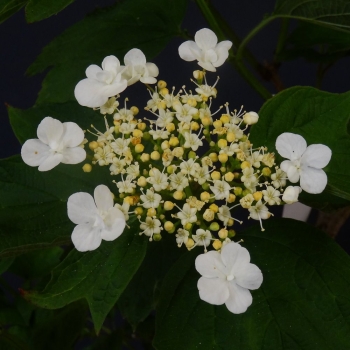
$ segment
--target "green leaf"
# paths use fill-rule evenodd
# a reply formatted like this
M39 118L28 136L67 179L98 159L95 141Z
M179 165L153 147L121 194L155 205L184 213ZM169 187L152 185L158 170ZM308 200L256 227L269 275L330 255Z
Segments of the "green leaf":
M186 254L174 265L164 280L156 316L156 333L154 344L157 350L188 349L235 349L246 350L279 349L320 350L348 349L350 345L350 298L348 292L350 285L350 258L337 244L322 232L304 223L287 219L271 220L265 224L266 231L262 233L257 225L242 233L243 245L250 253L252 262L262 270L264 278L262 286L257 291L252 291L253 303L245 313L236 315L229 312L225 305L217 306L211 305L199 299L197 283L200 276L194 268L195 254Z
M267 146L269 151L276 153L277 165L283 160L276 151L275 142L278 136L286 131L299 134L305 138L308 144L326 144L332 151L332 157L330 163L324 169L328 177L328 185L323 194L310 196L302 192L300 197L301 201L312 201L325 209L327 205L338 206L349 205L350 195L350 163L345 160L350 159L350 137L348 128L350 115L350 92L339 94L328 93L309 87L293 87L278 94L264 104L259 113L259 122L252 127L250 138L255 147L262 146Z
M36 305L44 308L53 309L60 308L71 302L84 298L88 301L96 332L99 331L107 315L118 299L141 264L146 252L147 238L138 236L138 227L139 223L137 221L129 225L131 229L126 229L120 237L112 242L103 242L99 248L91 252L81 253L74 249L69 254L64 261L53 270L51 279L47 286L41 293L35 292L24 292L25 298Z
M10 258L6 258L0 259L0 275L7 271L10 267L12 264L14 260L14 257L8 257Z
M161 241L148 244L147 253L143 262L139 269L123 293L118 301L118 307L122 314L135 329L138 323L144 321L149 314L154 310L159 300L159 293L164 276L172 265L183 253L188 251L184 247L180 249L177 247L174 235L164 234Z
M29 1L26 7L26 16L27 22L31 23L42 20L56 14L62 10L75 0L57 0L53 1L41 0L29 0Z
M348 30L350 29L350 0L312 0L314 1L306 0L277 0L273 14L273 16L284 17L307 20L325 25L333 26Z
M28 1L29 0L0 0L0 23L4 22L4 21L22 8Z
M322 26L307 22L299 22L297 27L289 36L282 51L278 56L279 61L292 60L298 57L302 57L311 62L317 62L330 63L350 54L350 39L349 34L350 33L338 30L334 27L330 27Z
M148 60L157 55L174 36L179 35L179 27L186 10L187 0L174 1L170 0L159 1L155 0L130 0L118 3L110 8L99 10L73 26L67 30L48 45L28 70L28 74L36 74L48 68L53 67L44 80L42 89L37 100L37 104L52 102L64 102L74 99L73 91L76 84L85 77L85 69L91 64L100 65L104 57L108 55L116 55L121 61L127 51L134 47L141 49L145 54Z

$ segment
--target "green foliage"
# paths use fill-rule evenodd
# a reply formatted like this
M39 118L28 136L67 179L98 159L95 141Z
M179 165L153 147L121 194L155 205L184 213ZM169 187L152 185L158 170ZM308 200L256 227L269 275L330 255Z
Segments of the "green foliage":
M179 27L185 12L187 0L174 1L168 0L163 1L151 0L131 0L118 3L110 8L99 10L78 23L74 25L50 43L28 70L29 74L36 74L48 68L53 67L44 80L42 89L36 104L64 102L74 99L73 91L76 84L85 77L84 71L91 64L100 65L104 57L110 55L115 55L121 60L127 51L134 47L141 49L145 54L148 60L158 54L173 37L180 34Z
M350 29L350 18L349 14L350 10L350 0L316 0L312 1L306 0L277 0L273 14L274 16L301 19L326 25L334 26L340 28L348 30Z
M252 291L253 303L244 314L236 315L229 312L224 305L214 306L200 300L196 284L200 276L195 270L194 265L195 253L185 255L175 263L165 278L157 311L155 346L157 350L188 349L238 349L242 350L283 349L323 350L346 349L350 347L349 333L350 327L350 300L347 292L350 286L350 278L348 272L350 268L350 258L336 243L319 230L298 221L286 219L282 220L270 220L264 225L267 231L263 232L255 226L248 229L240 237L245 241L241 244L250 252L252 262L261 268L264 278L262 286L257 291Z
M141 264L146 252L147 241L145 238L138 235L138 221L130 224L130 229L126 229L120 237L112 242L103 242L99 249L91 252L81 253L74 249L69 254L53 271L51 280L46 287L41 293L35 292L24 292L25 298L38 306L50 309L60 308L74 301L84 298L88 301L89 306L96 332L99 332L106 317L122 293Z
M278 136L284 132L290 132L302 135L306 140L308 145L320 143L328 146L332 151L332 157L328 166L324 169L328 177L328 184L324 193L310 196L302 193L300 199L306 202L312 201L314 206L323 208L349 205L350 195L350 164L345 160L350 158L350 139L348 127L350 116L350 93L334 94L320 91L310 87L293 87L278 94L264 104L259 113L260 117L259 122L251 128L250 140L255 145L266 145L270 151L275 151L278 164L283 159L278 154L275 148L275 142Z
M7 19L22 8L29 1L27 0L0 0L0 23L4 22Z

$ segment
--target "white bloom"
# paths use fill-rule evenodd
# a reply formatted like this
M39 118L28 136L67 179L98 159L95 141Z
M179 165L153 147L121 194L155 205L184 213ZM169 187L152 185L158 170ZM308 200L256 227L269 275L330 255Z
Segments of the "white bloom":
M126 221L130 220L129 219L129 212L130 204L126 202L122 202L124 203L121 205L117 203L113 206L116 208L120 210L121 210L124 215Z
M68 210L68 216L71 221L77 225L74 229L72 235L72 240L76 249L82 252L94 250L100 246L102 240L113 241L121 235L126 225L124 214L118 209L113 206L112 194L106 185L100 185L95 188L94 195L94 199L90 194L83 192L79 192L72 195L68 198L67 206Z
M154 233L155 234L159 234L162 229L161 224L161 223L158 219L149 217L147 216L145 222L141 222L140 229L143 230L143 231L138 234L140 235L145 234L145 235L150 237L150 239L148 240L152 241Z
M230 208L228 206L224 205L222 205L219 209L218 214L217 212L218 219L222 221L225 227L227 226L228 222L232 217L231 218Z
M269 212L267 207L263 204L261 200L259 200L254 206L250 206L250 208L248 209L250 213L250 218L255 219L253 220L258 220L260 221L261 231L264 231L264 229L262 225L262 219L268 219L271 215L271 213Z
M126 89L127 85L127 81L122 78L120 71L120 61L114 56L106 56L102 63L102 69L96 65L90 65L85 71L87 78L80 81L76 86L74 92L76 99L80 105L93 108L103 106L108 100L108 98L116 95Z
M146 58L142 51L136 48L135 48L126 53L124 58L125 68L122 74L123 78L127 80L127 84L128 86L133 84L140 80L142 83L149 84L153 84L157 82L156 78L159 73L158 67L154 63L150 63L146 62Z
M119 128L119 131L120 133L128 135L128 134L132 133L136 126L136 124L134 123L122 123Z
M199 229L197 229L195 235L192 235L193 240L197 243L191 248L193 248L198 245L199 246L204 246L204 250L205 252L207 251L206 247L209 246L210 242L210 241L212 238L212 236L209 230Z
M282 199L285 203L290 204L294 203L298 201L298 197L301 192L301 188L298 186L288 186L285 190L283 194Z
M190 148L194 151L197 151L199 147L203 145L203 143L197 134L191 133L185 133L184 135L185 139L185 143L183 147L186 148Z
M209 180L210 180L210 174L208 166L202 166L204 167L199 167L195 173L194 172L193 177L197 180L198 184L202 185ZM209 156L208 158L210 159Z
M195 176L196 174L200 169L200 166L197 162L196 164L196 159L191 158L186 161L182 161L182 162L180 165L181 173L185 174L186 175L190 175Z
M179 232L175 235L176 237L176 241L179 248L180 246L181 248L182 244L186 244L188 240L189 235L189 231L180 228L176 231Z
M123 175L121 178L122 180L118 182L116 182L117 188L118 186L119 193L133 193L134 188L136 188L136 184L133 181L134 178L130 175L128 175L124 181Z
M117 121L121 120L125 122L129 122L134 119L134 116L130 109L125 108L121 108L123 109L119 109L117 113L114 114L113 118L116 122Z
M178 213L177 212L177 217L181 220L181 224L184 226L188 223L192 223L197 221L197 217L196 215L197 209L195 208L191 208L189 204L187 203L185 203L182 210Z
M129 147L128 146L131 140L130 138L126 139L119 138L110 144L110 145L114 152L118 155L124 155L129 151Z
M327 175L322 169L329 163L332 153L329 147L322 144L314 144L307 147L305 139L299 135L291 133L283 133L276 139L276 149L282 157L290 159L281 163L281 169L286 172L289 180L293 183L300 181L301 188L307 192L315 194L323 191L327 184Z
M215 67L218 67L222 65L228 57L228 51L232 45L232 41L223 41L217 44L217 37L214 32L206 28L204 28L196 32L195 37L195 41L187 41L180 45L179 50L179 54L182 59L186 61L190 61L197 60L199 65L203 68L209 71L215 72L216 71Z
M231 242L222 246L221 253L214 251L199 255L196 259L195 264L197 270L202 276L199 280L197 285L201 299L213 305L220 305L225 304L229 311L233 313L238 314L245 312L252 303L252 297L249 289L253 290L259 288L263 280L262 274L259 268L255 265L250 263L250 256L248 251L237 243Z
M173 121L173 112L167 111L169 110L165 111L164 109L159 109L159 115L156 121L155 122L158 127L163 128Z
M191 105L185 104L183 105L179 103L180 104L175 104L173 108L176 110L176 118L181 122L190 123L194 115L195 115L199 112L198 111L196 108L189 106Z
M214 194L216 199L219 200L227 199L229 197L231 188L229 184L226 181L222 180L213 180L214 186L210 186L210 188Z
M69 164L76 164L82 162L86 157L86 153L84 149L78 146L84 141L84 132L76 123L70 122L61 123L60 121L50 117L45 117L38 126L37 133L38 139L31 139L26 141L23 145L21 151L21 155L24 162L28 165L34 167L39 166L38 171L49 171L60 163Z
M114 96L108 99L108 100L105 104L100 107L100 113L103 114L112 114L119 105L119 103Z
M157 168L153 168L150 172L150 176L147 178L147 182L153 185L154 190L157 192L161 191L166 189L168 185L168 176L162 172L160 172Z
M280 192L277 190L272 186L267 186L266 190L263 190L262 192L264 200L270 205L275 205L273 204L279 205L281 201L279 197L280 197Z
M280 187L284 187L286 184L286 173L280 169L278 169L277 168L276 173L271 174L272 184L276 189Z
M250 125L256 124L258 122L259 116L256 112L248 112L244 114L243 119L245 124Z
M181 191L188 186L189 186L189 182L188 179L183 173L179 172L178 173L174 173L169 176L170 181L170 185L172 189L177 189L175 190Z
M162 198L159 194L157 194L152 191L148 189L146 193L146 194L141 195L140 198L143 202L142 206L147 209L150 208L158 208L159 205Z

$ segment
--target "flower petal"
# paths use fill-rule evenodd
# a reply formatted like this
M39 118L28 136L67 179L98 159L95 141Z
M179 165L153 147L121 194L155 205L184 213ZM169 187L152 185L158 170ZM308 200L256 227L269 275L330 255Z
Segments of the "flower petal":
M80 105L92 108L100 107L107 102L108 98L104 93L104 89L105 85L99 81L87 78L80 81L76 86L74 92L75 97Z
M116 78L114 80L112 84L108 84L104 85L100 91L100 93L107 97L107 101L108 99L108 98L116 95L120 93L126 89L127 85L127 80L123 79L122 79L120 74L118 74Z
M102 72L102 70L99 66L95 65L91 65L86 69L85 73L87 77L87 78L96 79L96 74L100 72Z
M117 74L118 70L120 67L120 62L118 58L112 55L105 57L102 63L102 66L103 70L109 71L114 73Z
M287 172L286 170L287 176L290 182L295 183L299 181L300 175L300 174L298 170L295 166L291 165L293 166L288 167Z
M195 41L199 48L203 50L207 50L215 48L215 47L217 43L217 37L213 31L207 28L204 28L196 32L195 37Z
M327 176L325 172L323 170L310 167L303 167L300 176L300 185L303 190L309 193L315 194L320 193L324 190L327 184Z
M50 150L49 146L45 144L41 141L37 139L30 139L25 142L22 147L21 152L21 156L24 162L28 165L33 167L35 166L39 166L50 154L49 150Z
M235 278L235 282L240 286L251 290L258 289L261 285L263 280L263 276L261 270L255 265L250 263L248 264L242 264L239 269L238 269L233 273Z
M199 60L201 56L201 51L198 46L194 41L186 41L180 45L178 49L179 55L183 60L188 61Z
M71 221L76 224L86 224L91 223L92 225L95 221L96 215L98 215L97 209L94 201L92 196L85 192L79 192L71 195L68 199L67 204L67 208L68 216Z
M112 194L108 187L104 185L99 185L95 188L94 193L94 197L96 205L99 210L107 211L114 206Z
M62 140L63 145L64 143L64 147L75 147L81 144L84 139L84 133L83 131L76 123L72 122L66 122L62 124L64 129Z
M201 299L211 304L216 305L222 305L229 298L229 294L228 283L222 279L218 278L209 278L201 277L198 281L197 286L199 291L199 295Z
M232 42L230 41L223 41L219 43L218 43L215 49L217 56L217 60L214 62L212 62L214 67L218 67L222 65L226 60L227 59L229 54L228 51L231 47L232 46Z
M322 144L313 144L309 146L308 146L306 150L301 159L301 163L302 165L306 165L317 169L321 169L325 167L329 162L331 158L332 154L332 152L330 148L329 147Z
M307 147L307 143L303 137L299 135L291 133L283 133L277 137L275 146L279 154L283 157L292 160L299 159L305 151Z
M37 135L40 140L44 143L50 146L50 148L55 149L60 143L61 138L64 130L63 124L58 120L51 117L45 117L41 122L38 127L37 131Z
M80 224L75 227L71 236L72 241L76 249L81 252L90 251L97 249L100 245L102 241L100 231L100 227L95 227L89 224Z
M52 169L58 165L62 160L63 159L63 155L59 153L52 153L54 154L49 154L49 156L39 165L38 170L41 171L48 171Z
M157 81L158 80L153 77L149 77L151 76L147 77L141 77L140 80L142 83L147 84L155 84Z
M250 262L250 255L247 249L243 247L239 244L234 242L233 242L226 244L221 250L221 258L225 266L229 269L230 269L237 264L238 267L242 264L246 264Z
M146 69L148 73L148 76L157 77L159 74L159 69L156 64L148 62L147 64L146 62Z
M109 209L108 213L104 220L104 221L106 225L106 229L101 232L101 238L107 241L112 241L119 237L123 232L125 228L126 224L124 214L118 208L114 207Z
M198 255L195 261L195 266L197 271L203 276L209 278L214 278L220 276L220 272L218 271L218 267L224 270L225 268L222 262L220 254L216 251L210 251L206 253Z
M208 71L215 72L216 70L212 63L208 62L200 61L198 61L198 65L207 70Z
M229 293L229 297L226 301L225 304L229 311L235 314L237 314L244 313L247 309L252 303L252 297L250 292L248 289L240 287L240 286L233 282L229 283L228 282Z
M129 51L128 51L124 57L124 61L125 65L142 65L142 66L146 64L146 58L143 52L140 50L136 48L134 48Z
M62 163L67 164L77 164L85 160L86 156L86 152L83 148L79 147L74 147L72 148L65 148L62 152L63 157L61 161Z

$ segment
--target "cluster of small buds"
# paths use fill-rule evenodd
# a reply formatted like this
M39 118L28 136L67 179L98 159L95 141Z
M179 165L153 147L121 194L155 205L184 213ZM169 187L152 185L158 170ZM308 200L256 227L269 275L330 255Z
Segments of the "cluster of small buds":
M97 140L90 142L89 147L94 153L92 164L102 166L108 166L118 193L116 206L123 212L127 221L130 215L136 215L140 223L140 235L147 235L150 241L161 239L162 231L175 234L177 245L192 249L197 246L203 246L205 251L211 242L215 250L220 250L222 246L230 242L235 233L232 227L235 222L243 223L232 215L233 208L240 206L249 210L248 218L260 221L261 229L263 230L262 220L268 219L272 215L267 206L283 204L283 189L286 185L286 175L275 163L274 154L267 151L266 147L254 147L249 138L249 126L258 122L259 117L257 113L244 111L243 106L238 110L230 111L228 103L213 112L212 101L217 95L216 85L218 78L213 86L208 85L204 71L194 71L195 92L187 91L185 85L175 94L175 88L169 90L165 81L159 80L155 90L150 90L150 98L145 109L148 116L138 120L139 111L137 107L127 108L127 98L122 109L119 104L115 97L111 97L99 110L105 117L106 132L101 132L94 128L90 133L97 136ZM106 114L113 115L113 127L108 124ZM91 171L91 165L84 165L84 171Z

